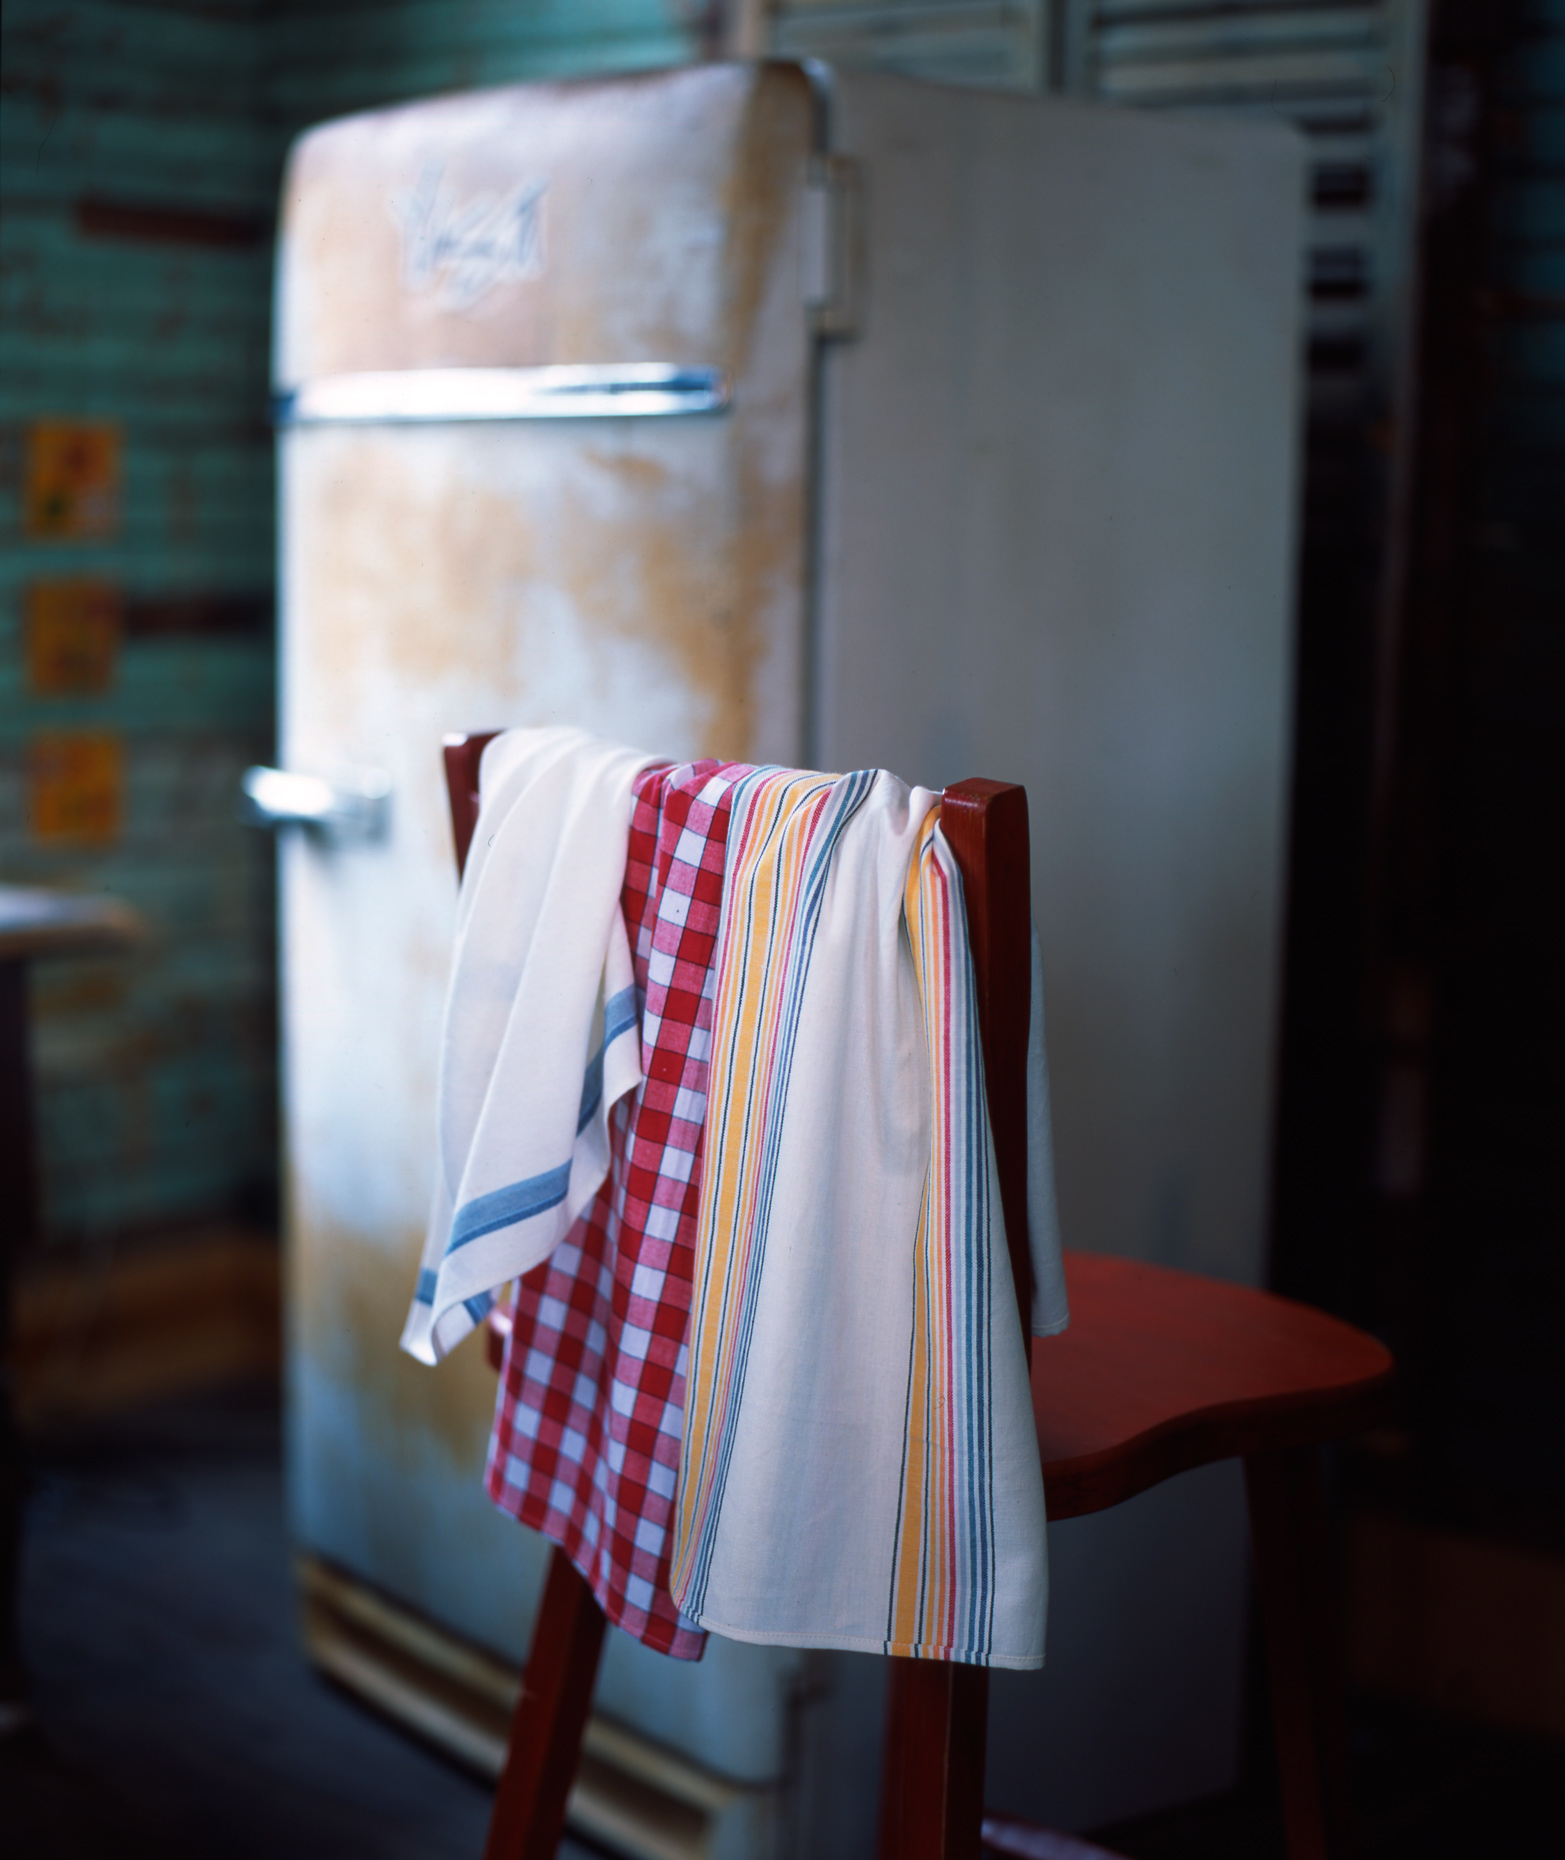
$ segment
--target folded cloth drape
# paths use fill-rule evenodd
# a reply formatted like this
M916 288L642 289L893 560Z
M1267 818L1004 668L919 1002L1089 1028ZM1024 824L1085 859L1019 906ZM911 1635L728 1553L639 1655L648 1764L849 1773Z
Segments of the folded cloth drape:
M610 1119L611 1163L605 1182L552 1255L517 1283L485 1476L494 1503L559 1545L584 1577L609 1620L656 1651L693 1660L704 1650L706 1634L681 1617L669 1592L672 1518L685 1405L688 1325L705 1119L715 967L730 802L735 781L752 769L710 760L638 774L621 901L641 1007L643 1081L618 1102Z
M938 828L938 798L877 773L832 778L713 762L674 769L570 731L519 732L497 739L484 756L480 820L462 896L442 1073L439 1184L406 1347L432 1361L486 1313L495 1288L520 1278L487 1473L494 1500L565 1547L613 1621L658 1650L696 1658L707 1626L739 1638L1024 1665L1040 1662L1046 1594L1042 1494L989 1131L960 877ZM1037 1332L1061 1328L1066 1312L1053 1200L1036 942L1028 1087L1029 1195Z
M546 1259L596 1192L609 1166L608 1112L641 1079L639 1029L631 961L620 905L635 774L660 759L565 728L507 731L483 753L481 812L462 885L440 1067L436 1185L416 1292L401 1345L426 1363L440 1359L487 1314L494 1289Z
M1044 1497L991 1138L960 873L938 827L939 797L879 771L832 778L766 769L735 788L721 926L672 1590L687 1618L732 1638L1028 1667L1042 1664L1047 1596ZM1067 1321L1049 1181L1037 1166L1029 1186L1039 1289L1034 1328L1056 1330ZM1031 1123L1047 1114L1037 1093Z

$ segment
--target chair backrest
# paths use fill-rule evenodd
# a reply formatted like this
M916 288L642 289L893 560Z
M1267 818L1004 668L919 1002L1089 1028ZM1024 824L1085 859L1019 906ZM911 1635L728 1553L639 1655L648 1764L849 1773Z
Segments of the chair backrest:
M501 732L489 731L465 734L448 734L443 741L443 757L450 806L456 863L459 877L464 873L478 817L480 802L480 766L483 749Z
M1027 1215L1026 1059L1031 1001L1029 824L1025 788L974 777L948 787L943 793L941 826L961 874L974 965L987 1091L1008 1247L1024 1340L1030 1361L1032 1280ZM480 764L483 751L498 731L447 735L443 748L457 868L464 871L478 817Z

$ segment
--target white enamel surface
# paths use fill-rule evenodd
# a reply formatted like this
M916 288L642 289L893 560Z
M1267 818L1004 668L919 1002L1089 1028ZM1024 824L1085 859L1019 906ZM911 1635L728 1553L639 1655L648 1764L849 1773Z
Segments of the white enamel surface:
M863 159L872 214L864 340L827 351L819 754L829 767L883 763L932 786L975 773L1026 783L1032 824L1035 907L1043 951L1062 1232L1067 1244L1161 1260L1253 1282L1262 1269L1287 760L1296 458L1298 256L1303 194L1297 139L1274 126L1189 124L1067 103L1016 101L839 75L835 143Z
M675 757L713 753L792 762L802 757L804 477L808 350L798 219L809 149L809 94L797 74L710 69L624 83L508 91L350 120L306 138L289 169L280 275L279 385L374 369L556 367L627 361L722 367L735 393L732 409L702 417L296 427L281 438L282 767L331 780L345 769L382 768L391 778L388 834L371 846L286 834L283 849L284 1082L289 1194L290 1471L294 1525L302 1544L459 1632L522 1656L545 1553L540 1541L494 1510L481 1487L494 1380L473 1343L433 1371L397 1351L430 1197L436 1056L457 885L439 746L445 732L564 721ZM699 1667L665 1660L611 1634L598 1706L727 1776L767 1783L784 1768L793 1654L715 1645ZM511 265L466 303L452 302L450 264L407 286L389 200L414 190L433 163L456 207L486 195L496 215L528 174L549 174L545 262Z

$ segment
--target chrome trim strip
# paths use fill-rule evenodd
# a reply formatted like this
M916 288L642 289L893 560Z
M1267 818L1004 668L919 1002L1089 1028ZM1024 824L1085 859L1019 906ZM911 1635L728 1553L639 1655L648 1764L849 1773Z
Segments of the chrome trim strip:
M439 368L345 374L323 377L274 398L274 421L280 427L323 424L370 424L673 416L717 412L729 405L729 382L721 369L653 363L506 368Z

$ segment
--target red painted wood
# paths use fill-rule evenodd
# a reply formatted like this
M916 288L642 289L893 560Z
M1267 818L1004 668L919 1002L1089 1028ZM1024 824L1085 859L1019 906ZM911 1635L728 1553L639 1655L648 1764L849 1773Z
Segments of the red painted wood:
M1026 1055L1030 1001L1030 898L1028 816L1023 788L974 778L945 790L940 825L961 872L1002 1208L1024 1346L1029 1352L1032 1285L1027 1218ZM888 1722L881 1796L880 1860L977 1860L981 1841L988 1669L949 1662L891 1658L888 1677Z
M1320 1457L1314 1447L1292 1447L1248 1456L1245 1464L1257 1587L1261 1603L1288 1860L1345 1860L1353 1850L1341 1674L1328 1581L1329 1561Z
M505 1766L495 1800L483 1860L554 1860L564 1828L568 1795L576 1773L607 1621L586 1583L562 1550L555 1548L536 1622L522 1687L512 1721Z
M443 757L447 784L457 868L460 876L464 871L479 813L479 770L483 749L499 732L491 732L446 735L443 745Z
M1393 1370L1391 1356L1376 1340L1326 1314L1265 1292L1124 1259L1067 1251L1065 1264L1072 1323L1063 1335L1040 1342L1031 1368L1034 1406L1050 1519L1070 1518L1107 1508L1179 1472L1220 1459L1321 1442L1372 1426L1385 1415Z
M510 1313L496 1305L489 1313L485 1325L485 1355L490 1368L498 1374L503 1366L505 1347L513 1324Z
M945 1661L892 1658L889 1662L888 1708L878 1860L980 1860L988 1690L988 1668Z
M1026 1058L1030 1016L1031 948L1029 833L1026 793L1022 787L974 778L945 789L940 825L962 875L970 943L972 948L989 1107L1011 1265L1025 1342L1030 1356L1032 1281L1027 1215Z

